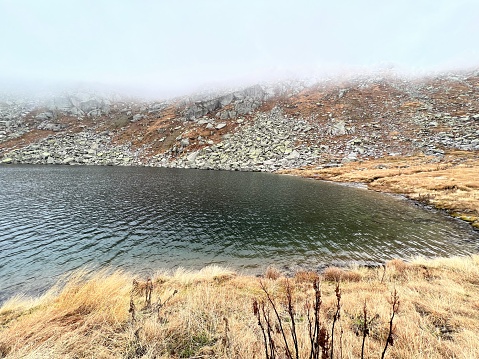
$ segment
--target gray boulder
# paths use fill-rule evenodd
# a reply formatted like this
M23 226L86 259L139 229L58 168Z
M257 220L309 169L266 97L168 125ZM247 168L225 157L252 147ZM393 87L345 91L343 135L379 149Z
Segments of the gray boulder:
M101 106L101 112L106 115L110 113L110 104L106 102L103 102Z
M190 153L187 157L187 161L191 164L194 163L198 155L198 151Z
M208 111L204 108L197 104L196 104L187 108L185 112L185 117L190 120L194 120L195 119L203 116L207 114Z
M220 103L219 99L214 99L202 103L202 107L208 112L206 113L212 112L220 108Z
M79 105L79 107L83 112L88 113L101 107L101 103L98 101L94 99L92 99L90 100L81 102Z
M294 160L300 158L300 153L298 151L294 150L286 157L289 160Z
M248 114L252 112L253 111L255 107L253 102L247 102L243 101L238 103L235 105L235 112L240 115Z
M334 121L327 126L326 131L327 134L333 136L338 136L345 135L347 132L345 124L345 122L341 120L336 120L338 121Z
M53 113L49 111L47 112L43 112L39 114L36 116L35 117L36 120L44 121L53 118Z
M223 96L218 99L220 106L220 107L224 107L230 104L234 99L234 98L233 94L230 94Z
M244 89L243 92L246 98L247 97L251 98L256 101L262 101L264 98L266 94L260 85L256 85L251 87Z
M143 115L141 114L135 114L130 121L132 122L136 122L142 119L143 117Z
M87 116L92 117L96 117L101 116L102 113L100 109L97 109L93 110L89 112L88 112Z
M53 123L43 122L39 125L38 125L37 129L41 130L52 131L56 132L60 131L66 127L67 126L63 124Z
M70 110L73 106L72 103L68 97L55 97L53 101L53 106L54 108L62 111L66 111Z

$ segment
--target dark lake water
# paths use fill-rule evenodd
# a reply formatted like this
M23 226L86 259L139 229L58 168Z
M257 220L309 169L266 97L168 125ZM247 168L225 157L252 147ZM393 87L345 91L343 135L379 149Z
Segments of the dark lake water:
M399 257L464 255L479 252L479 236L466 225L437 212L425 210L406 200L361 189L304 179L270 174L128 167L16 166L2 166L0 173L0 302L15 293L37 293L54 283L57 276L71 270L85 266L92 269L103 267L121 268L137 273L154 273L157 269L178 267L197 268L212 264L230 267L246 273L260 273L271 263L288 272L303 268L317 269L327 264L372 264Z

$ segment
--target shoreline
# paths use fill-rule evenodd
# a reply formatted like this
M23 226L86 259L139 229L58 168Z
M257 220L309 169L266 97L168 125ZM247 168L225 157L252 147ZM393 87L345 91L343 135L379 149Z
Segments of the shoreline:
M352 186L357 188L357 183L364 185L366 189L388 194L398 195L427 207L442 211L451 217L459 219L470 224L475 231L479 230L479 183L474 175L479 172L479 153L475 152L458 155L452 151L445 156L441 162L435 162L432 167L428 161L432 158L427 156L405 157L385 157L369 161L362 161L358 163L349 163L343 166L332 169L325 169L303 168L277 171L281 174L287 174L305 178L328 181L339 184ZM401 171L402 166L409 169ZM455 160L460 165L454 165ZM467 201L464 205L461 201Z
M319 179L315 172L313 177L310 172L305 172L309 175L305 175L304 171L298 170L294 173L270 173L272 174L285 176L286 175L322 181L326 183L372 191L395 197L401 200L405 200L421 208L422 210L433 211L459 222L471 224L473 223L466 221L458 216L453 216L450 212L443 208L436 207L430 203L426 203L401 193L386 191L382 188L379 190L369 187L367 183L351 182L339 182L332 180ZM278 267L279 271L291 278L297 270L311 270L320 273L329 266L333 265L340 268L368 267L368 268L385 266L384 265L389 259L387 258L377 262L353 261L344 261L336 260L319 263L316 265L297 267ZM245 276L257 276L264 272L267 266L249 269L245 271L240 267L231 267L238 273ZM400 259L409 262L415 258L413 257L403 257ZM472 227L473 231L478 232L477 228L473 226L463 226L465 230ZM426 258L432 260L442 258L441 256L430 256ZM37 165L6 165L5 168L12 166L39 166ZM192 267L187 266L187 269L203 268L197 265ZM169 269L174 269L182 266L179 265ZM473 252L470 254L477 254L477 252ZM131 168L136 166L127 166ZM383 158L380 162L384 162ZM208 263L203 265L210 265Z
M431 208L445 213L449 216L470 224L475 231L479 231L479 185L472 185L473 194L463 192L462 197L472 197L473 203L464 209L456 205L451 198L443 202L433 200L442 192L453 191L465 184L452 178L453 184L434 189L438 193L432 193L423 194L423 189L419 186L415 188L408 187L406 191L400 190L402 175L400 171L396 174L383 174L381 169L363 174L361 166L379 163L383 165L392 163L395 167L395 162L402 161L414 163L429 158L434 160L439 171L442 165L447 167L450 159L437 162L435 157L421 155L406 157L383 157L372 160L351 162L332 169L328 168L301 167L297 168L282 169L274 171L265 171L245 169L246 172L255 172L288 175L316 180L321 180L325 182L360 189L364 189L386 194L400 196L422 206L426 209ZM172 167L144 165L118 164L114 167L139 167L188 169L222 171L243 172L239 170ZM463 161L479 160L479 151L470 153L465 156L456 156L452 151L446 154L455 160L459 159ZM423 169L414 169L419 173L430 173L428 180L438 176L425 165ZM378 181L386 178L400 183L394 187L390 185L377 185ZM40 165L53 166L50 164L23 163L19 164L0 164L0 167ZM102 164L78 164L75 166L113 166ZM479 165L475 164L468 165L479 173ZM347 176L353 172L352 178Z

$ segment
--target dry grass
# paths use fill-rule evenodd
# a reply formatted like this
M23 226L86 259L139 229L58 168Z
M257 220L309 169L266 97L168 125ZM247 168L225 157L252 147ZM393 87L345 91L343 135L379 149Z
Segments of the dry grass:
M281 277L281 273L280 272L277 268L273 266L269 266L266 270L264 274L264 276L265 278L275 280Z
M323 276L326 281L337 282L345 281L350 282L358 282L362 279L362 275L359 273L355 271L349 270L345 270L341 268L335 267L329 267L325 269Z
M317 272L311 271L299 271L295 273L294 278L297 283L312 283L317 280L319 279L319 275Z
M17 358L264 358L261 333L252 310L252 300L266 300L257 278L237 275L233 272L216 267L208 267L200 271L179 270L173 273L159 273L152 278L153 290L150 306L141 290L132 295L132 277L126 274L101 272L89 277L82 272L71 276L64 288L35 300L17 297L4 304L0 311L0 357ZM341 281L341 315L335 326L335 357L339 357L340 347L344 358L359 358L361 353L361 337L355 335L361 328L364 302L370 323L365 341L365 357L380 357L387 339L391 306L389 299L393 290L397 290L401 305L395 319L394 345L387 348L386 358L442 358L446 357L469 358L479 357L479 345L477 341L479 330L479 256L431 260L418 259L410 263L391 261L381 268L358 268L352 271L334 268L336 274L327 280L334 269L326 270L321 284L322 300L320 320L329 328L336 309L335 280ZM314 292L310 282L319 276L313 272L300 272L292 279L262 279L264 285L277 303L279 313L285 320L285 332L289 331L288 313L285 305L286 281L291 283L299 350L305 353L308 345L307 324L305 320L305 304L313 300ZM347 278L347 272L356 273L354 282ZM145 279L137 279L138 287L145 286ZM130 298L134 307L134 319L131 311Z

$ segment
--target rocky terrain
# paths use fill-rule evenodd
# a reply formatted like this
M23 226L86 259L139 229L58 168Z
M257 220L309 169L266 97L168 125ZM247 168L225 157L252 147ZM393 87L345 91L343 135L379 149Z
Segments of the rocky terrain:
M441 157L447 150L454 149L469 151L479 151L479 73L472 72L417 80L406 80L398 78L362 78L339 82L328 81L309 86L297 81L279 85L257 86L216 95L186 97L162 102L146 102L82 93L33 100L3 97L0 101L0 159L1 163L123 165L140 165L189 168L260 171L273 171L307 166L324 167L340 166L345 163L389 156L411 156L420 153Z

